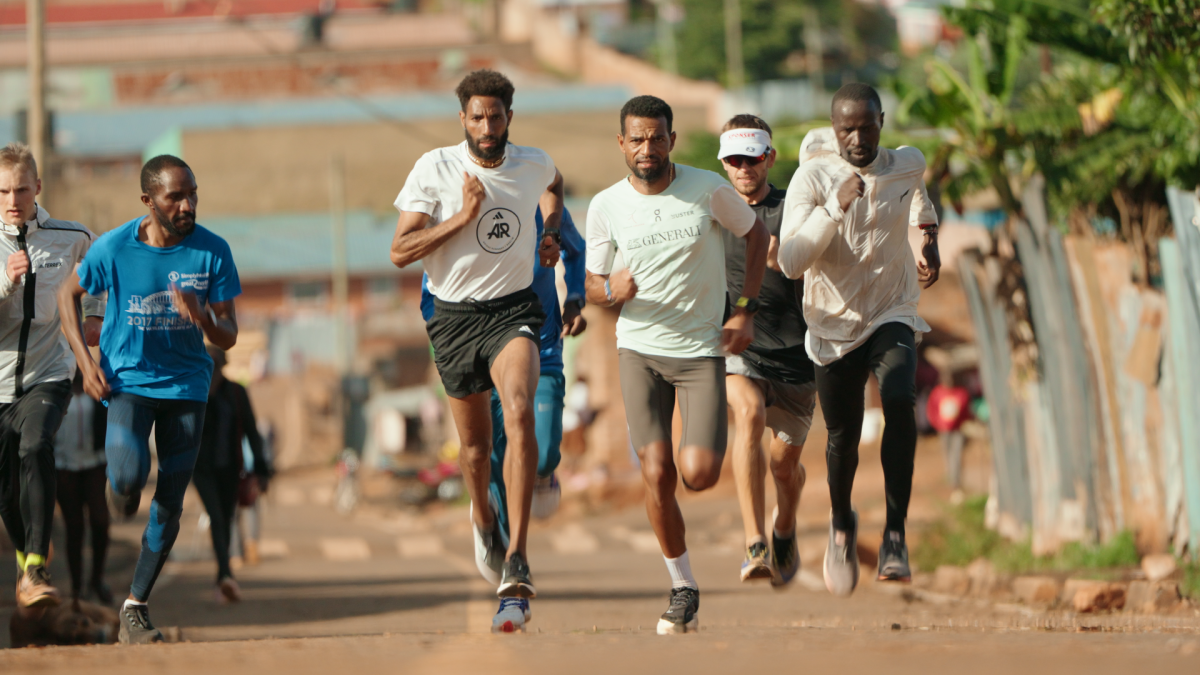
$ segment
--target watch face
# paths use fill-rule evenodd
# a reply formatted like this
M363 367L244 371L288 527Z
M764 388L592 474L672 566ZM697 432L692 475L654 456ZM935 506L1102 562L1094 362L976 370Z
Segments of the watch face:
M748 299L745 304L744 308L746 312L751 313L756 313L759 309L760 304L758 299Z

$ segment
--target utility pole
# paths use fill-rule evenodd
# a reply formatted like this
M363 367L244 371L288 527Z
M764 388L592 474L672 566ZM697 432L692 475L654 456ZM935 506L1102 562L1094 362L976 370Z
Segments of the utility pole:
M27 28L29 99L26 127L27 139L42 177L46 176L48 167L46 141L45 70L45 50L44 35L45 13L44 0L27 0Z
M743 59L742 36L742 24L740 8L740 0L724 0L726 63L727 61L727 80L730 90L741 91L745 86L745 72Z
M330 166L330 198L332 249L332 287L334 315L336 324L335 343L335 363L339 376L345 376L349 370L349 306L348 269L346 243L345 202L345 179L343 158L336 154L331 157Z
M804 18L804 37L807 69L814 97L818 97L824 92L823 51L824 53L819 14L815 3L811 1L806 4Z
M672 74L678 74L678 65L676 45L674 31L674 26L677 20L678 9L672 4L673 0L654 0L656 9L656 31L660 60L660 66L666 71Z

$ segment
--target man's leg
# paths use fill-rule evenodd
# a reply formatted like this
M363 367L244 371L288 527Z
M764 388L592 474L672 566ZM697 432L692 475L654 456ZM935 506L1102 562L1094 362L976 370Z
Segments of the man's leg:
M54 439L71 398L71 389L68 380L36 385L26 392L16 404L15 426L20 435L18 449L21 487L20 508L26 531L25 551L27 566L44 565L49 551L53 520L56 484L53 447Z
M731 374L726 376L727 394L735 428L732 464L744 528L747 547L766 542L764 530L765 506L764 484L767 467L763 455L761 439L765 429L766 415L765 398L761 388L751 378L741 375Z
M214 470L195 471L192 481L200 497L210 522L210 532L213 549L217 564L217 582L232 575L229 561L230 555L229 526L225 519L217 474Z
M869 363L879 383L885 426L881 443L881 459L884 472L887 509L887 522L879 564L879 579L906 582L911 579L905 536L905 522L911 495L917 434L915 415L916 396L915 381L917 363L914 333L910 327L897 323L889 323L878 329L865 346L869 347Z
M499 530L504 541L509 539L509 524L506 486L504 480L504 467L507 445L507 437L504 430L504 419L502 406L498 393L493 389L489 400L492 429L492 448L490 456L489 493L495 504Z
M84 516L85 483L84 472L60 470L57 473L57 500L61 511L66 533L66 553L72 588L72 598L80 598L83 592L83 547L85 523Z
M109 545L110 515L104 495L106 482L105 469L103 465L84 471L84 491L89 520L92 552L91 589L102 604L108 605L112 603L111 591L104 580L107 555Z
M18 452L19 436L10 428L11 414L15 409L13 404L0 404L0 518L16 551L18 569L24 571L25 535L25 525L20 513L20 477Z
M856 549L857 517L852 507L851 496L858 459L858 448L863 420L865 384L869 373L862 346L829 365L816 367L816 385L828 432L828 442L826 454L831 505L830 541L826 552L823 572L827 588L835 595L846 596L852 593L857 584L859 574Z
M135 568L130 600L141 603L147 602L178 535L184 495L192 477L200 442L206 403L201 401L161 400L157 404L154 419L158 466L157 480L153 499L150 506L149 521L143 535L141 550Z
M806 471L800 461L803 444L794 445L775 435L770 444L770 470L776 486L777 506L773 528L776 535L794 535L796 524L796 513L798 509L802 490L806 481Z
M149 439L155 416L154 402L135 395L116 392L110 399L107 422L105 449L109 487L109 506L113 516L119 519L128 519L136 513L140 500L140 495L146 484L151 466Z
M536 473L539 478L547 478L551 476L561 461L560 449L563 432L562 423L565 393L565 377L561 371L541 373L538 379L535 397L535 415L536 435L538 446L538 459Z
M501 401L508 447L504 465L504 481L507 488L510 535L507 559L516 554L527 560L526 544L534 480L536 476L538 449L535 427L533 398L536 390L539 365L538 345L532 340L520 337L509 340L492 362L491 374Z
M776 536L790 536L794 534L800 495L806 480L806 472L800 461L801 453L811 426L817 395L815 382L796 384L772 382L774 400L766 412L767 426L773 430L773 437L770 447L770 469L776 485L777 507L773 528Z

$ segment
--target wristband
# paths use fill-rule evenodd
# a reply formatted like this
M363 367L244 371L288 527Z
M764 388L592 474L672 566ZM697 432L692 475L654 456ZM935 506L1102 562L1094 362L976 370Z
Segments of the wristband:
M605 279L604 288L607 300L610 306L615 303L615 299L612 293L609 280Z

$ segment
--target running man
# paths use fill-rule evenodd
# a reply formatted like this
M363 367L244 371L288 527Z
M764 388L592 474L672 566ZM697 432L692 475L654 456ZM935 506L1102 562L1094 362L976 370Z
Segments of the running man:
M540 334L540 372L535 397L535 434L538 446L538 459L531 506L531 517L548 518L556 511L561 497L561 487L554 473L561 459L562 423L565 393L563 350L565 337L581 335L588 325L582 314L584 303L584 243L568 211L564 208L559 237L561 241L560 252L564 264L567 295L560 310L555 268L538 266L534 268L533 288L547 317ZM509 537L507 495L503 472L507 445L501 402L494 389L490 401L493 428L489 495L498 517L498 524L503 544ZM434 297L428 287L428 274L423 277L421 307L422 315L427 322L432 318ZM538 237L546 246L559 246L559 241L544 241L542 216L539 209L535 214Z
M52 583L48 568L56 492L54 440L71 398L71 381L75 372L74 360L62 344L55 298L59 288L88 252L94 236L80 223L52 219L35 200L42 190L35 159L26 144L12 143L0 149L0 262L4 267L0 280L0 310L5 318L0 325L0 516L14 546L20 572L16 592L18 608L48 607L59 604L62 596ZM89 297L85 302L89 334L94 344L101 306Z
M796 513L806 474L799 458L812 420L816 398L813 365L804 350L805 325L799 302L802 282L789 280L780 271L775 257L783 214L785 192L768 183L768 172L777 160L769 124L754 115L744 114L731 118L723 128L719 156L734 188L765 224L771 236L767 265L758 302L750 302L746 309L754 312L755 339L743 353L726 358L726 388L736 430L733 448L733 468L746 536L747 552L741 570L741 580L768 579L778 588L788 584L799 571L800 563L795 535ZM724 234L727 284L731 297L740 291L744 279L745 244L726 230ZM771 546L768 550L764 527L766 463L763 456L762 439L765 426L772 429L769 466L776 486L777 504L773 517Z
M706 490L718 482L727 441L727 412L724 353L739 354L754 338L753 305L762 282L770 235L754 212L720 175L669 161L677 137L672 130L673 112L667 103L650 95L630 99L621 110L621 132L617 139L632 175L596 195L589 209L587 229L587 301L604 306L623 303L616 330L621 385L631 440L641 462L649 520L659 541L672 582L670 604L657 625L658 634L683 633L698 628L699 590L688 559L682 514L675 497L677 477L691 490ZM726 320L725 250L720 227L745 240L745 279L731 316ZM677 393L684 428L677 459L672 447L672 420ZM626 268L613 273L613 256L620 249Z
M563 180L550 157L541 149L508 144L514 86L504 75L487 69L468 74L455 89L461 104L460 120L467 140L457 145L433 150L419 159L394 204L400 212L390 260L401 268L421 259L427 272L435 310L427 325L436 365L446 391L460 441L460 464L471 500L476 563L485 579L497 584L501 605L493 620L494 632L522 630L530 617L529 600L536 596L525 550L538 451L533 407L538 383L540 335L545 316L533 285L533 252L538 249L541 266L553 268L558 259L557 240L563 211ZM499 394L509 446L503 469L510 519L509 545L503 543L496 512L488 505L492 432L490 401L492 388ZM539 206L545 218L545 238L539 250L534 220Z
M907 146L894 150L878 147L884 115L877 91L857 82L840 88L832 101L832 130L809 133L801 148L809 159L802 164L788 188L778 261L784 273L793 280L804 276L803 310L808 327L805 349L814 362L818 394L828 430L827 462L832 509L829 541L824 562L824 580L831 593L844 597L854 591L859 572L856 544L858 517L851 504L864 409L864 388L871 372L878 379L885 423L881 449L887 504L886 527L879 555L878 579L909 582L911 575L905 538L905 525L912 484L916 438L915 409L916 333L930 330L916 312L921 286L927 288L938 279L937 218L924 186L925 159L919 150ZM922 262L916 264L907 237L909 224L924 231Z
M142 201L149 211L102 235L59 293L58 304L63 319L63 330L81 367L85 392L109 406L106 445L109 508L117 520L127 520L137 512L150 469L149 435L153 426L159 466L156 485L129 596L120 610L120 643L162 642L162 634L150 622L147 601L177 536L185 491L191 479L201 438L213 366L204 344L205 339L224 350L234 346L238 333L233 300L242 291L228 243L196 222L197 182L189 166L176 156L160 155L146 162L141 173ZM101 336L101 362L97 366L83 342L78 316L78 300L85 292L95 295L110 293Z

